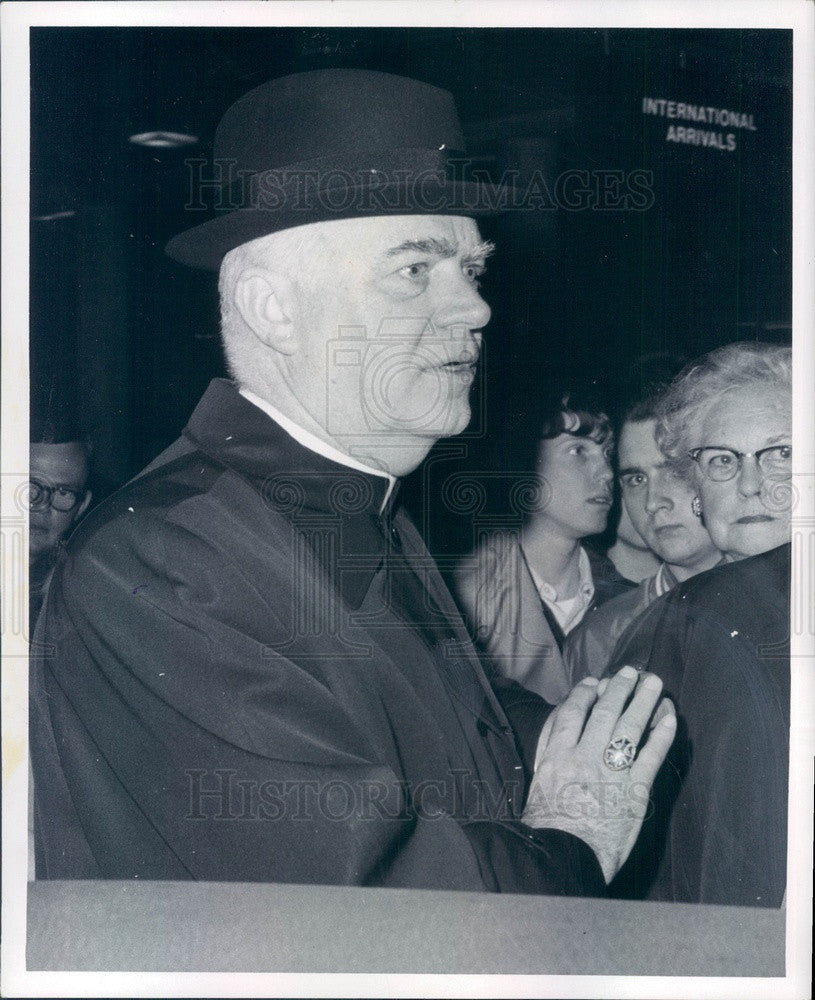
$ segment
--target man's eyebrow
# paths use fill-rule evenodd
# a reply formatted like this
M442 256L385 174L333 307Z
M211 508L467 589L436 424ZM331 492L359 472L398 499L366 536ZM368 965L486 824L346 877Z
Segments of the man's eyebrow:
M471 261L483 261L495 251L495 244L490 241L482 241L471 249L466 255L466 260Z
M456 257L459 252L459 243L445 238L432 238L409 240L387 250L385 256L389 258L408 253L414 253L429 254L446 259ZM489 241L482 241L467 251L465 259L469 261L483 260L491 254L495 248L493 243Z
M458 252L458 243L444 238L427 238L416 240L408 240L386 251L386 257L393 257L409 252L429 254L446 258L450 258L456 256Z
M618 474L621 477L626 475L637 474L646 474L644 470L641 467L633 466L623 468L619 469Z

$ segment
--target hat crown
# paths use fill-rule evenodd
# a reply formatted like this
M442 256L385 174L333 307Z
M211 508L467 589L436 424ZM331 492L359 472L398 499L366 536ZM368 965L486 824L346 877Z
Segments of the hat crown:
M355 69L326 69L295 74L264 83L236 101L224 115L215 133L213 183L192 172L190 211L202 209L201 190L217 188L213 206L216 216L172 237L165 251L180 263L216 270L230 250L263 236L312 223L388 215L438 215L477 216L495 213L494 192L458 175L458 156L466 150L452 95L430 84L391 74Z
M214 159L235 161L238 171L261 172L334 156L373 155L398 148L464 150L464 140L451 94L424 82L385 73L348 69L331 69L299 73L270 81L242 96L224 115L215 133Z

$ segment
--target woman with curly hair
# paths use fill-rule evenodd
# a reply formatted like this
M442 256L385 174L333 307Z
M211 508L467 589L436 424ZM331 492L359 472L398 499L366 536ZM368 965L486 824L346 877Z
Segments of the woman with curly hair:
M662 451L695 483L694 513L702 518L716 546L725 554L726 564L691 578L666 595L647 668L662 677L667 692L674 700L682 724L669 761L654 792L658 815L632 861L633 873L659 841L658 830L667 823L666 851L651 898L758 906L780 906L785 892L789 713L789 596L792 490L791 405L791 349L781 345L737 342L710 352L680 373L664 399L657 435Z

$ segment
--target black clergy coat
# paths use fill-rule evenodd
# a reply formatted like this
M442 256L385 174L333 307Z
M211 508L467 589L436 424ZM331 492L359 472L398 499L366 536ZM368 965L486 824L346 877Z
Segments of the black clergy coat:
M225 380L215 380L180 438L144 472L93 512L78 529L56 571L37 637L32 674L31 747L35 781L35 833L38 877L240 880L602 895L605 886L595 856L582 841L560 831L533 831L520 822L527 781L523 752L530 752L548 708L537 696L508 686L492 688L435 565L407 516L393 505L381 513L388 480L334 463L299 444Z

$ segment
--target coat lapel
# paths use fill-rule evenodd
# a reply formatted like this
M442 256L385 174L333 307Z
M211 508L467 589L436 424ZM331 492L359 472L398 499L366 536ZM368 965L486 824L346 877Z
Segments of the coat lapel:
M457 607L434 561L417 530L408 517L400 511L397 515L399 531L403 541L405 556L420 575L433 600L444 615L454 640L436 654L440 668L452 687L454 696L486 725L497 732L505 732L509 724L487 676Z
M509 637L510 654L523 678L516 676L520 683L539 694L551 704L557 704L567 695L570 687L565 666L558 644L545 615L540 596L521 548L519 539L516 537L510 551L512 567L506 566L506 588L505 599L511 610L512 629ZM511 580L518 581L514 596L510 591Z

